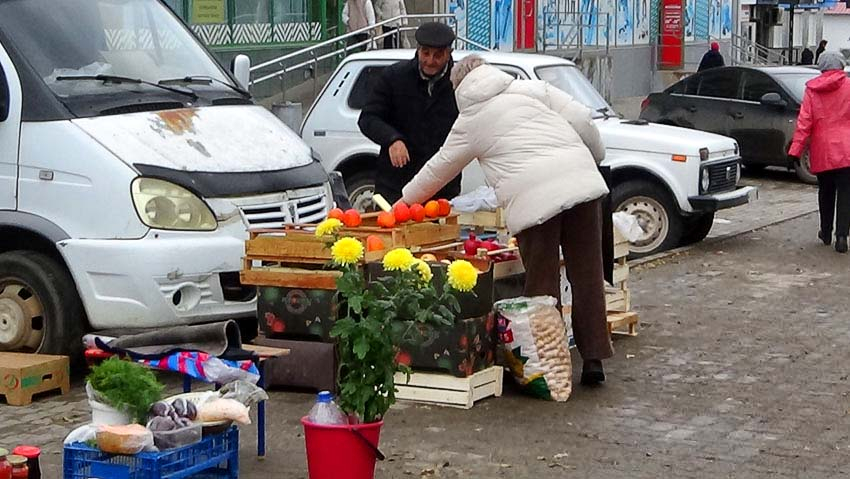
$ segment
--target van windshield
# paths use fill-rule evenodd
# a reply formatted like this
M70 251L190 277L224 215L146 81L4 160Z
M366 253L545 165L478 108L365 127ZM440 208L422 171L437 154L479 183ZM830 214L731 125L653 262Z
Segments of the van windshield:
M178 94L177 89L197 90L196 83L202 83L205 91L231 89L234 85L230 79L174 15L157 0L0 0L0 29L30 66L60 100L100 94L155 91L161 94L165 91L152 85L164 80L182 79L188 77L205 78L205 82L187 81L173 89L172 94ZM124 81L112 82L95 79L105 76L142 80L142 83Z
M597 92L593 85L582 73L577 67L566 65L553 65L549 66L538 67L535 71L538 77L570 95L576 100L593 110L593 118L599 118L617 116L615 112L602 96Z

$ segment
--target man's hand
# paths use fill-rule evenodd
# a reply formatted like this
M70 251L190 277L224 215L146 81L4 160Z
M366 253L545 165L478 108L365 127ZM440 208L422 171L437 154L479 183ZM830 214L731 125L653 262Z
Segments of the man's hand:
M405 144L402 140L396 140L389 148L389 152L390 160L393 166L400 168L406 165L409 161L409 154L407 148Z

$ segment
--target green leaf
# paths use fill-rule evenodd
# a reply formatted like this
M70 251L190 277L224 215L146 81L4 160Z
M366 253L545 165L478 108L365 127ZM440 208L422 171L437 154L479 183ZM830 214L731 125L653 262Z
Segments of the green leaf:
M358 359L363 360L368 353L370 349L370 345L367 339L361 336L356 339L353 348L353 350Z

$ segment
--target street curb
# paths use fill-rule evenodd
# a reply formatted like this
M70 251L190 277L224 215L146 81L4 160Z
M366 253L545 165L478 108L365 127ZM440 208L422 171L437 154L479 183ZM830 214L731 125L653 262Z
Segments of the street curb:
M757 225L742 231L729 233L725 235L709 238L694 244L665 251L649 256L634 260L629 260L629 266L634 268L666 258L682 254L700 245L708 245L723 241L761 229L779 224L818 212L817 207L803 213L796 214L792 216L768 222L764 224Z

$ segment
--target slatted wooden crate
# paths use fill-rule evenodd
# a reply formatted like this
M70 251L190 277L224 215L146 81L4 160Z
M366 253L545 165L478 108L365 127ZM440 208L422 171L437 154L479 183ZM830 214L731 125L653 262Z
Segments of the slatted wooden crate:
M464 378L459 378L446 374L423 372L418 371L411 374L409 379L403 373L397 373L395 377L397 399L423 403L467 409L472 408L475 402L488 397L500 397L502 393L504 370L499 366L494 366Z

